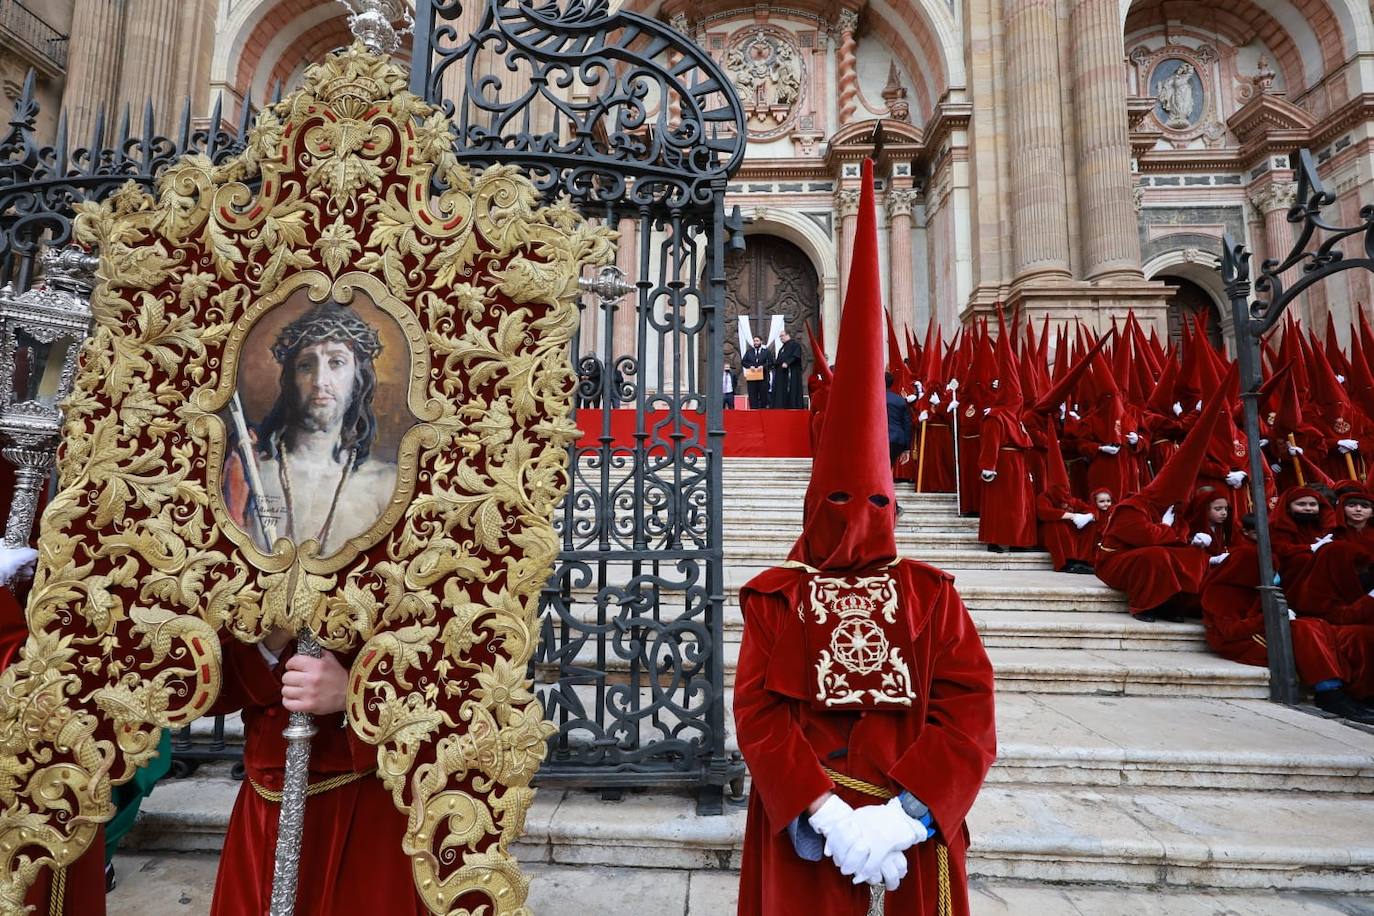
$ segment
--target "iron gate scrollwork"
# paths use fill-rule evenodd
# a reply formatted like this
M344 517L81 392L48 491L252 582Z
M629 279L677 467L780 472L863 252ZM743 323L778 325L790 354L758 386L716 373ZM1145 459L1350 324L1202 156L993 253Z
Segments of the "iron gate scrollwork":
M466 11L457 0L430 0L416 4L412 91L444 106L455 119L454 155L474 167L504 163L527 171L549 200L565 196L587 216L606 221L622 231L621 265L634 290L625 299L588 294L570 360L585 367L581 401L600 405L582 418L588 436L570 451L572 487L558 523L563 545L559 565L542 598L543 643L535 673L548 716L559 725L541 780L611 789L665 784L698 789L702 811L721 810L723 787L744 769L726 747L721 491L721 354L725 247L743 245L741 219L724 213L725 184L744 156L743 112L732 85L702 48L662 23L630 12L610 12L605 2L478 0ZM220 163L243 147L254 106L246 100L236 129L223 123L218 102L207 123L193 122L188 100L173 136L156 136L151 106L135 126L126 110L117 121L102 112L89 141L69 137L64 116L51 146L39 142L32 73L0 143L0 281L25 291L35 283L41 249L69 242L74 205L114 195L127 181L151 191L162 169L190 152ZM188 764L238 753L218 722L208 744L182 733L174 751Z
M438 0L417 10L411 89L446 108L456 121L458 159L478 165L509 162L526 170L548 197L566 196L585 213L621 230L621 267L633 291L623 298L610 288L584 295L584 319L570 356L579 369L584 440L570 450L571 489L557 522L562 541L559 565L543 596L535 680L547 714L558 726L540 781L611 789L665 784L697 789L702 811L720 811L724 785L743 774L743 764L726 750L721 487L724 260L727 242L742 245L741 220L724 212L725 183L744 157L743 112L732 85L704 49L658 21L627 12L610 12L605 2L488 0L475 10L453 0Z

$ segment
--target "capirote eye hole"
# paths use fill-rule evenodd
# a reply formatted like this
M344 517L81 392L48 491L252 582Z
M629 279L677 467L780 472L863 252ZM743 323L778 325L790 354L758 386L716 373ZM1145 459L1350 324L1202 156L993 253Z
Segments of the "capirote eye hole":
M869 501L876 506L880 508L885 508L889 503L889 498L882 494L874 494L869 497Z
M842 504L847 503L851 497L848 493L841 491L837 491L831 493L827 498L831 503Z

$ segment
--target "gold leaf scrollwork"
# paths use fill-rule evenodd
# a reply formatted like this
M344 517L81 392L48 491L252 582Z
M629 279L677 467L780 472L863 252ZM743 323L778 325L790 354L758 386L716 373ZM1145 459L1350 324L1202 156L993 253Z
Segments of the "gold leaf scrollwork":
M275 627L311 626L326 647L353 658L346 716L357 737L377 747L378 775L408 822L403 844L422 899L434 914L525 914L528 885L511 852L533 798L531 783L552 732L525 676L537 637L534 611L558 550L551 515L567 489L566 446L579 434L569 419L574 381L566 351L577 321L577 278L586 268L612 262L614 233L588 223L563 200L547 206L524 174L503 165L475 175L457 162L446 116L408 91L405 71L356 45L307 70L301 90L262 111L242 153L222 164L190 155L164 173L153 195L130 183L100 202L81 205L73 236L100 253L94 327L67 410L58 491L43 516L39 565L27 611L31 636L0 684L0 914L18 913L39 868L72 864L112 812L109 793L154 752L160 728L179 727L208 712L220 692L222 643L260 640ZM347 304L362 295L388 316L408 351L399 364L411 424L399 441L394 490L371 526L327 552L316 540L253 541L225 503L231 442L222 414L235 392L249 331L293 296Z

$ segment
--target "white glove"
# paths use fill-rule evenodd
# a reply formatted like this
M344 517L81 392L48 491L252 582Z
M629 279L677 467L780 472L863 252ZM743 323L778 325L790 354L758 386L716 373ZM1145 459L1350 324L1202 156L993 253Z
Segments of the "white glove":
M904 853L894 852L883 859L880 865L881 880L887 891L892 892L897 890L902 879L907 875L908 863Z
M1342 439L1337 442L1339 450L1343 453L1353 452L1359 450L1359 444L1358 440L1348 439Z
M1342 375L1336 372L1335 377L1339 384L1345 384L1346 378Z
M1126 435L1126 439L1129 444L1133 446L1138 444L1140 437L1135 431L1131 431Z
M931 407L936 407L940 404L940 400L937 394L932 391L929 398L929 403Z
M1304 449L1298 446L1290 444L1288 447L1288 453L1292 456L1296 456L1304 454Z
M1311 552L1315 554L1319 549L1332 541L1334 536L1333 534L1327 534L1313 542L1313 543L1310 547Z
M1095 520L1095 517L1089 513L1077 513L1072 516L1072 522L1079 531Z
M1272 464L1270 467L1272 472L1276 474L1280 473L1282 470L1282 466L1278 464Z
M1199 532L1194 534L1190 545L1205 548L1210 546L1212 542L1212 536L1204 532Z
M1209 565L1214 567L1220 565L1228 559L1229 555L1229 551L1210 557L1209 560Z
M1233 488L1239 488L1244 484L1247 477L1246 473L1242 471L1232 471L1227 474L1225 479L1228 485Z
M914 394L909 394L905 396L905 399L908 404L913 403L919 398Z
M1114 456L1118 454L1121 446L1108 444L1099 446L1099 452L1109 455Z
M855 810L852 820L859 825L870 852L868 859L854 875L854 883L876 883L884 878L881 868L884 860L893 853L901 853L929 838L929 833L923 824L906 814L898 798L893 798L884 804L864 806Z
M1259 443L1262 448L1268 447L1270 443L1269 439L1264 437L1260 437Z
M1182 405L1176 401L1172 406L1172 409L1176 417L1181 415L1183 411Z
M860 826L854 817L854 810L845 802L837 796L832 795L809 819L811 826L826 839L824 851L845 874L853 874L866 861L869 849Z
M1298 616L1295 611L1289 608L1287 612L1289 621L1295 621Z
M0 547L0 586L7 586L17 576L21 578L31 578L38 555L35 549L28 547L10 548Z
M1175 514L1174 507L1170 506L1163 514L1162 520L1161 524L1168 526L1172 526L1175 519Z
M1076 420L1080 420L1081 416L1077 412L1073 410L1069 410L1066 415L1071 418Z
M992 482L997 476L997 472L994 470L983 470L981 473L981 478L983 482Z
M1196 404L1194 410L1201 411L1203 407L1203 402L1200 398Z
M952 399L949 404L948 408L948 412L952 413L956 411L960 405L958 399Z
M986 416L990 413L991 409L990 407L985 407L982 412L984 417Z
M918 421L923 423L928 421L929 417L929 412L926 410L922 410L918 417Z
M924 393L924 389L922 383L918 381L914 381L914 389L917 397L921 397Z

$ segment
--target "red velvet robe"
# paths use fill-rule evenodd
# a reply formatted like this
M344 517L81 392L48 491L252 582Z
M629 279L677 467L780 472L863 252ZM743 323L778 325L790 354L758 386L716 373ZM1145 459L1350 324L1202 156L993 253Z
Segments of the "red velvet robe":
M775 567L746 584L740 595L746 623L734 690L737 739L753 776L738 902L739 916L864 916L870 891L842 875L831 859L809 862L797 856L786 828L819 796L833 790L854 807L875 803L874 799L834 785L822 765L896 792L904 788L928 805L939 829L938 836L908 850L909 872L896 892L887 894L886 913L913 916L938 912L937 841L948 843L953 914L968 914L965 862L969 839L964 820L995 757L993 671L972 622L948 575L924 564L903 560L890 570L897 580L914 650L911 665L918 706L909 712L818 711L809 701L813 681L797 612L808 577L802 570Z
M976 409L970 417L969 406L960 403L958 424L959 445L958 464L959 484L959 507L961 513L980 513L983 491L980 475L979 459L981 422L982 416Z
M307 799L296 906L296 916L334 916L345 913L423 916L429 912L415 893L410 863L400 846L406 823L379 779L373 774ZM221 857L211 916L261 916L268 911L280 805L262 799L249 784L250 779L270 790L281 791L284 770L285 740L281 735L289 717L280 700L280 687L286 654L276 669L270 669L256 647L231 640L224 647L225 683L214 714L243 710L246 778L232 813ZM352 772L365 772L376 767L376 749L358 740L339 714L316 718L318 733L311 742L310 783Z
M1115 507L1102 535L1095 566L1099 579L1109 586L1127 594L1131 613L1140 614L1157 608L1179 595L1198 595L1209 567L1207 552L1188 545L1184 535L1173 527L1166 526L1155 520L1157 513L1132 499L1127 499Z
M929 416L924 428L926 438L920 492L935 493L955 493L954 441L951 420L943 404L934 409L928 408L928 399L921 399ZM919 459L921 426L918 420L916 427L917 439L915 446Z
M1071 561L1093 564L1099 524L1095 520L1079 530L1072 522L1063 519L1064 513L1092 513L1088 503L1070 497L1065 499L1063 494L1057 499L1048 492L1040 492L1036 502L1040 541L1050 553L1054 570L1061 570Z
M1268 665L1264 620L1258 588L1258 551L1253 543L1247 541L1236 546L1226 560L1209 574L1203 588L1201 599L1206 640L1213 651L1221 657L1243 664L1264 667ZM1289 623L1298 678L1308 686L1330 679L1347 680L1348 670L1341 658L1337 639L1332 627L1324 621L1302 617Z
M984 418L981 426L979 468L996 469L997 477L990 482L977 481L982 490L979 539L983 543L1007 546L1034 547L1037 543L1035 498L1033 485L1027 465L1029 438L1014 413L1004 413L1002 408L994 408L993 413Z
M1357 542L1336 541L1323 547L1311 557L1307 573L1299 583L1285 589L1290 606L1303 615L1318 617L1334 624L1353 624L1374 625L1374 600L1361 585L1358 570L1374 561L1369 548Z

